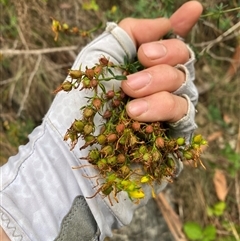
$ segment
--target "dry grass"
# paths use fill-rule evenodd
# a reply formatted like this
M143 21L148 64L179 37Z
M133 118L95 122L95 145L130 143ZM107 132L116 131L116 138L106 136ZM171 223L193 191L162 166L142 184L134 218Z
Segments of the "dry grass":
M1 8L1 30L2 34L0 38L2 50L24 50L26 54L31 50L40 50L33 54L0 55L1 67L0 93L1 97L0 132L0 163L6 162L8 157L16 153L18 144L23 144L27 141L26 137L33 127L40 123L54 96L52 92L58 84L62 82L66 76L67 70L71 67L77 52L92 39L73 36L60 36L58 43L53 40L54 36L51 30L51 16L66 22L72 26L87 30L95 26L101 21L106 22L106 12L108 17L116 20L128 15L148 17L154 13L157 4L172 10L172 5L167 5L165 1L157 1L152 7L152 12L143 12L143 1L138 1L140 6L137 10L134 4L129 4L130 1L97 1L100 8L98 11L86 11L81 8L82 4L88 0L60 1L53 0L49 1L39 0L26 2L22 0L15 1L11 0L0 1L7 4ZM239 64L240 26L226 34L226 31L237 25L238 20L235 13L230 12L222 15L219 19L207 18L202 19L194 29L188 39L198 54L198 61L196 65L197 77L196 81L200 94L200 100L198 106L198 113L196 119L199 126L198 132L203 134L209 141L209 146L202 157L207 170L200 168L195 169L187 166L174 186L176 208L183 221L193 220L204 226L210 223L215 224L221 237L229 235L231 231L223 230L219 219L209 218L206 214L206 205L212 205L218 201L212 180L216 167L224 170L228 183L229 190L227 198L227 209L222 219L228 220L240 226L240 211L237 203L239 199L238 194L240 179L239 167L234 167L230 156L225 153L227 144L235 151L240 152L239 145L239 125L240 101ZM214 6L220 1L202 1L205 8ZM237 0L221 2L228 4L228 10L237 6ZM110 10L115 3L118 8L117 13L111 15ZM73 45L72 50L59 49L57 53L53 48L60 48ZM99 34L103 29L99 29L92 37ZM229 174L232 170L236 172L234 177ZM42 53L47 49L49 53Z

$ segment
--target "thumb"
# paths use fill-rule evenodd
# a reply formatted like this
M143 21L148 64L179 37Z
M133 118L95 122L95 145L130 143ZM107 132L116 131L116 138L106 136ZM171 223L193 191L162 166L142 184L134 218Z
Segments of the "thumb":
M185 37L190 31L194 25L195 25L199 18L203 10L203 8L201 4L197 1L189 1L181 6L178 10L174 12L172 16L170 17L170 21L172 25L172 29L174 33L182 37Z

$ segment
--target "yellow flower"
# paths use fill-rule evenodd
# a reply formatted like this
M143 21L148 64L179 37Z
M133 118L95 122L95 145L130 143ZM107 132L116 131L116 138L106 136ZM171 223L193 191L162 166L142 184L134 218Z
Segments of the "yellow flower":
M145 195L143 191L141 190L133 190L135 191L128 192L129 196L132 198L139 199L144 198Z
M142 183L146 183L150 181L150 179L148 175L144 176L143 176L140 181Z

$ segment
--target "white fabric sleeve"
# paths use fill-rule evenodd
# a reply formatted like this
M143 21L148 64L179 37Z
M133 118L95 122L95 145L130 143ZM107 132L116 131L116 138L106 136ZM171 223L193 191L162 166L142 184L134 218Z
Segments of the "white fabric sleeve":
M85 105L87 100L86 96L92 95L92 91L86 91L73 90L68 93L64 92L58 93L43 121L42 125L34 130L27 145L19 148L19 154L9 159L8 163L1 168L2 179L1 188L1 196L2 200L0 212L3 228L10 237L23 237L23 240L53 240L58 234L62 220L68 211L75 197L82 194L85 197L89 197L95 194L98 188L96 185L96 179L97 171L89 165L87 161L80 159L87 156L88 148L80 151L83 142L80 140L72 151L70 151L70 143L62 141L67 130L74 120L81 117L80 107ZM103 55L116 63L123 63L126 54L131 59L136 56L136 49L134 44L126 32L113 23L109 23L104 33L93 41L82 50L77 57L72 69L79 69L80 65L83 69L87 66L90 68L94 66ZM122 192L118 195L119 204L115 202L112 207L108 198L104 198L100 195L86 200L95 218L101 233L100 240L107 236L111 236L112 229L120 226L129 224L132 218L134 210L148 201L147 198L143 199L139 205L129 200L126 193ZM119 81L112 81L107 84L107 88L116 88L120 85ZM163 182L159 188L159 192L166 186L167 182ZM86 165L84 168L76 169L72 169L73 166L81 166ZM181 120L179 126L176 122L176 129L183 125ZM188 114L192 114L191 110Z

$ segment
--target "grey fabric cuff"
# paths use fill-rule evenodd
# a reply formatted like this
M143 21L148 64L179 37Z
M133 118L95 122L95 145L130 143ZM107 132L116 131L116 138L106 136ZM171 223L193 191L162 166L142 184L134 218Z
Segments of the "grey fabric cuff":
M83 196L77 196L74 201L70 211L69 212L64 218L61 225L61 229L59 234L55 241L84 241L88 240L91 241L95 241L99 240L99 237L100 233L95 220Z

